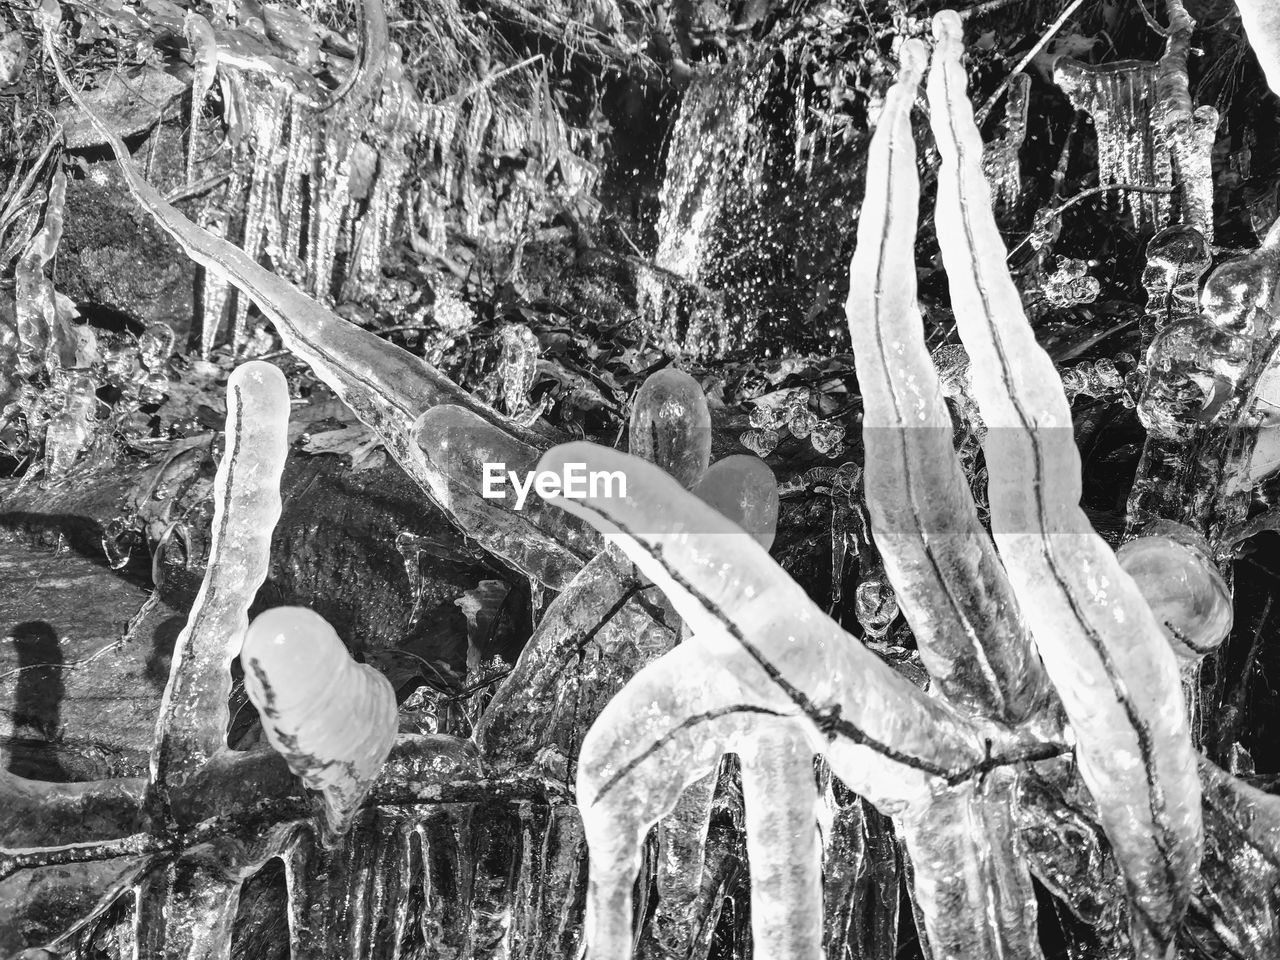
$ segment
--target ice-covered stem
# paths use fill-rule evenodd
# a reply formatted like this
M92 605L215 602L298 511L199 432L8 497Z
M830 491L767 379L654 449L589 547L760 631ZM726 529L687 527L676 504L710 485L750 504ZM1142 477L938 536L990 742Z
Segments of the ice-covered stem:
M926 62L924 44L913 39L903 44L899 80L889 92L869 151L866 186L846 308L864 409L865 489L875 541L927 669L951 701L989 717L1016 722L1027 716L1041 701L1046 683L1004 572L979 519L966 477L952 444L952 425L935 366L926 346L918 304L914 255L919 189L910 112Z
M1219 119L1218 111L1210 106L1195 107L1191 98L1188 75L1188 58L1195 22L1188 14L1182 0L1166 0L1169 21L1166 48L1156 68L1157 103L1154 118L1171 156L1175 178L1181 185L1182 222L1200 230L1210 242L1213 237L1213 187L1210 157Z
M313 611L297 607L279 607L260 614L249 627L241 651L247 693L259 713L268 741L309 788L322 794L328 834L339 837L349 829L353 816L374 782L396 740L398 716L395 692L387 678L371 666L355 662L329 623Z
M225 746L232 681L231 668L248 625L248 610L269 571L271 536L281 511L279 484L288 450L289 389L279 368L258 360L239 366L228 379L225 451L214 480L214 512L209 557L205 576L184 627L175 643L170 677L162 699L151 756L151 778L163 801L164 794Z
M761 545L687 491L663 470L636 458L594 444L574 443L553 448L539 462L539 470L562 474L566 463L584 463L588 470L620 471L627 477L626 496L595 495L580 500L557 498L552 501L594 525L665 592L694 635L701 636L718 655L746 655L743 683L763 698L781 698L817 731L888 761L938 777L963 776L974 768L976 731L948 705L928 697L855 641L817 607L801 587L775 563Z
M601 540L586 524L544 505L538 494L528 489L522 502L505 471L523 474L537 462L541 451L463 405L439 404L425 411L412 425L410 462L420 465L417 472L437 478L437 501L471 537L536 581L558 589L565 589L584 563L598 552ZM490 490L490 470L499 467L497 489ZM485 496L496 491L500 497Z
M1039 960L1042 956L1037 937L1036 897L1024 852L1018 848L1012 807L1015 800L1015 777L1002 770L979 782L971 781L937 792L931 800L910 810L899 820L911 862L913 881L911 888L932 960L981 960L998 957L1007 960Z
M546 438L505 420L419 358L376 335L347 322L285 280L267 270L234 245L191 222L140 176L120 138L90 109L68 80L55 51L52 30L56 23L51 13L44 21L45 45L65 91L93 124L113 152L135 201L165 230L192 259L212 275L226 280L254 301L272 323L287 348L310 365L312 369L384 443L392 456L436 503L448 503L448 481L417 452L412 435L415 419L435 405L448 403L461 406L522 443L545 447ZM554 571L546 586L561 590L581 564ZM476 540L502 557L502 544L490 544L480 530Z
M1273 93L1280 97L1280 7L1271 0L1236 0L1247 37Z
M808 785L807 815L811 830L815 822L812 765L814 740L785 696L760 697L739 681L750 665L742 651L712 668L707 645L692 636L659 660L645 667L607 706L584 740L578 768L577 796L591 857L586 920L589 957L624 960L632 955L632 890L640 865L641 846L649 827L674 810L685 789L714 773L721 753L751 753L762 740L784 737L805 760L805 776L791 782L791 790ZM763 910L812 910L812 906L790 897L769 907L757 899L753 883L753 900ZM797 816L796 804L783 792L770 799L787 816ZM913 793L921 788L907 769L902 784L887 788L892 793ZM769 857L779 864L791 862L792 857L775 851ZM811 936L815 947L821 947L821 918ZM705 681L707 669L723 669L711 684ZM811 863L816 884L817 855Z
M961 22L955 12L941 12L934 17L935 52L928 85L932 124L942 159L936 214L938 235L960 333L976 367L988 372L973 385L989 433L986 442L993 533L1034 639L1075 732L1082 775L1099 806L1102 824L1124 870L1135 913L1134 933L1146 956L1166 957L1186 907L1201 853L1200 793L1175 658L1145 601L1079 508L1081 470L1067 402L1051 360L1037 344L1005 262L1005 249L991 212L989 192L980 167L982 144L966 94Z

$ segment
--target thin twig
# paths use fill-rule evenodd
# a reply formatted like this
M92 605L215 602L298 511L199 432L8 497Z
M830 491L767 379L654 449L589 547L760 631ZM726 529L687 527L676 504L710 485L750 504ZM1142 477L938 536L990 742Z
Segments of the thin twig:
M981 126L995 105L1008 88L1013 77L1024 70L1065 23L1072 13L1081 6L1084 0L1073 0L1002 82L975 114L975 122Z

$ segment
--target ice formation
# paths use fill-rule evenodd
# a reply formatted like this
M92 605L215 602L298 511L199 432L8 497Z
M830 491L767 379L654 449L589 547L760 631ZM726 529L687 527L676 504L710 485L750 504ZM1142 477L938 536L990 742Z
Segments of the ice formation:
M937 957L1039 956L1030 878L1013 845L1012 782L1003 773L976 787L957 763L992 719L1025 719L1043 703L1048 688L1031 647L1033 640L1075 732L1079 763L1127 882L1133 906L1133 935L1144 956L1165 956L1189 899L1200 854L1199 786L1185 718L1174 653L1138 589L1079 511L1079 465L1066 401L1046 354L1036 345L1007 271L980 165L981 144L964 91L959 17L943 12L934 19L936 46L929 84L932 123L943 160L936 220L962 334L974 363L1004 374L972 384L986 425L995 542L1009 567L1006 573L985 540L951 443L951 426L931 359L924 346L912 280L916 194L908 110L926 57L922 44L904 44L900 82L889 98L874 142L857 255L872 283L855 284L848 309L867 409L868 501L890 573L942 696L926 706L913 688L890 683L861 647L845 639L741 532L730 550L717 541L736 527L696 507L668 476L611 451L573 443L544 455L542 470L571 461L627 470L629 496L557 502L593 523L667 593L693 637L642 671L605 709L582 745L577 787L593 859L586 934L594 956L626 957L632 948L631 892L644 833L678 804L682 791L710 775L720 752L794 751L823 754L848 785L901 817L912 859L918 909ZM801 897L815 895L818 859L805 841L815 816L813 784L799 775L768 795L743 771L749 838L754 809L771 803L787 827L759 840L750 856L772 876L778 835L790 838L784 894L797 919L784 934L772 929L778 903L754 889L757 947L772 957L817 957L822 946ZM919 741L912 712L928 710L934 737ZM718 668L715 684L690 679L709 660ZM872 699L877 697L895 716L891 732ZM936 753L945 735L949 758ZM957 832L956 822L984 824Z
M1124 544L1116 552L1122 570L1132 578L1159 622L1164 626L1175 651L1182 658L1196 660L1213 651L1229 634L1233 620L1233 609L1229 589L1210 552L1210 547L1203 537L1183 525L1168 521L1153 523L1143 530L1143 535Z
M779 499L775 477L766 464L758 457L743 455L732 455L713 464L692 488L693 493L706 503L752 536L767 550L772 544L776 531L779 507Z
M388 451L435 502L445 506L459 497L457 485L433 461L423 455L414 437L416 422L423 412L444 404L465 408L490 427L502 443L535 447L547 445L545 436L516 424L482 404L422 360L382 338L347 322L289 282L260 265L234 244L194 224L139 175L124 144L85 103L63 73L50 33L46 30L45 43L66 91L91 120L114 154L135 199L196 263L252 298L272 323L288 349L303 360L382 440ZM504 529L502 517L512 517L509 510L478 498L474 481L468 478L467 503L482 508L467 518L479 522L472 534L494 553L507 560L553 589L561 589L586 560L572 545L541 534L534 545ZM564 558L564 563L539 564L538 559L550 551Z
M695 485L708 468L711 449L711 419L702 386L688 374L673 368L665 368L649 376L636 394L630 419L629 448L632 453L660 466L687 487Z
M1148 950L1167 952L1187 904L1201 853L1199 783L1185 715L1168 707L1181 701L1178 666L1160 627L1138 591L1080 509L1080 463L1071 428L1071 414L1049 358L1036 343L1004 263L1003 244L990 213L988 191L979 166L981 144L965 94L959 17L945 12L934 18L936 46L929 82L931 121L942 158L936 216L939 240L962 338L974 362L994 375L974 380L975 394L989 430L987 445L993 535L1037 648L1075 732L1082 775L1099 807L1100 819L1125 874L1134 907L1134 938Z
M176 781L190 776L225 746L231 678L230 669L248 625L248 609L269 571L271 536L281 511L279 484L288 449L289 392L279 368L258 360L239 366L228 379L226 449L215 478L213 532L206 575L188 621L175 642L172 673L161 704L151 762L152 780L168 789Z
M333 628L321 616L305 608L282 607L263 612L249 625L240 653L248 695L258 711L269 741L308 788L322 792L327 827L335 836L346 832L396 741L398 722L396 694L387 678L372 666L355 662Z
M412 899L424 901L423 938L458 956L487 943L514 942L513 956L536 956L520 932L564 910L583 835L593 848L587 931L594 957L625 958L633 949L631 898L645 831L660 820L667 866L659 882L677 921L699 875L708 787L724 752L741 755L758 954L781 959L822 955L820 821L847 833L856 815L824 811L811 760L820 753L843 783L896 817L906 837L916 908L937 958L1037 957L1029 879L1017 860L1015 825L1027 835L1030 783L1072 761L1021 764L1064 752L1052 724L1054 690L1071 720L1076 755L1132 900L1132 927L1141 957L1164 957L1189 897L1199 852L1200 796L1174 660L1160 621L1220 630L1211 584L1205 603L1172 605L1129 575L1077 510L1079 468L1065 398L1022 317L993 221L959 57L959 18L939 14L929 104L943 162L937 225L964 341L980 375L969 380L985 426L996 542L1007 572L972 525L973 507L956 475L942 390L920 339L913 290L916 168L902 159L910 138L908 109L924 50L909 42L900 81L876 137L857 255L877 258L878 296L849 307L868 386L868 440L889 453L875 470L903 485L868 483L868 506L881 544L906 531L883 562L924 650L934 690L926 695L829 621L769 558L761 536L719 500L709 506L658 467L612 451L574 444L541 456L544 469L575 461L628 472L629 497L562 503L605 533L608 550L572 551L568 528L534 523L517 530L503 505L475 503L474 445L528 464L547 441L474 402L421 362L351 326L180 215L134 172L121 142L109 137L135 197L198 261L255 298L294 351L332 385L434 498L453 507L467 531L491 532L490 550L564 591L523 669L540 696L555 700L563 663L601 635L624 651L611 683L654 656L604 709L583 742L577 774L583 826L563 807L542 824L526 809L506 823L471 823L466 812L367 813L353 825L353 841L330 851L313 842L304 805L272 768L273 752L225 753L227 652L236 598L210 592L227 570L245 587L264 562L271 494L249 499L223 471L217 495L228 544L245 540L214 563L175 662L170 691L192 691L211 705L189 715L171 692L157 740L156 782L15 789L6 773L0 791L58 808L59 819L3 827L0 872L114 854L159 857L153 876L121 879L119 890L137 889L139 949L180 956L227 951L240 882L273 855L286 859L293 943L300 953L364 956L402 930ZM1220 839L1207 850L1208 891L1243 928L1221 934L1256 951L1275 909L1232 877L1275 875L1275 802L1202 765L1205 826ZM474 747L450 738L401 737L370 797L374 803L486 796ZM1067 858L1095 856L1099 839L1064 850L1090 817L1057 809L1044 846L1027 856L1044 882L1078 880ZM263 430L261 445L229 444L224 465L275 461L287 400L265 388L263 423L241 419L232 438ZM94 788L116 809L123 834L72 841L65 822ZM693 636L658 657L673 633L644 634L663 612L619 552L667 594ZM496 696L477 741L526 743L511 693ZM143 799L163 796L190 855L143 831ZM259 834L223 838L215 832L264 803L282 808ZM539 549L562 550L563 568L519 559L527 537L546 537ZM1130 552L1181 571L1179 555L1155 538ZM1063 889L1067 902L1097 896L1109 918L1123 913L1117 893ZM476 908L465 913L451 904L467 861ZM507 915L497 895L519 869L523 900ZM517 838L546 846L547 860L511 862ZM185 769L174 745L185 738L205 761ZM560 713L569 736L540 743L571 745L581 728ZM557 946L565 957L579 954L567 932ZM1222 334L1237 314L1218 308ZM828 869L828 886L850 882Z

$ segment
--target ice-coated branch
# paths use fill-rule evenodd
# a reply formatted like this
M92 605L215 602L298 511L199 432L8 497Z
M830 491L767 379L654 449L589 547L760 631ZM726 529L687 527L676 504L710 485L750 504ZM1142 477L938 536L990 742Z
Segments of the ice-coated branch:
M813 794L812 760L814 739L785 696L761 697L739 682L745 656L740 650L729 662L715 663L705 644L693 636L644 669L609 703L583 742L576 792L591 856L587 909L587 942L591 957L624 960L632 955L632 890L640 865L640 849L649 827L674 810L684 790L713 773L722 753L731 752L752 755L758 744L781 736L804 758L807 775L789 779L791 791L807 785ZM782 910L812 911L813 905L791 896L769 906L753 882L753 902L766 914ZM783 816L797 816L796 804L776 792L771 796L747 796L746 804L765 802L789 811ZM820 915L815 929L800 933L817 950L822 945ZM816 822L813 795L804 810L812 831ZM775 849L768 856L779 864L792 862L792 857ZM770 957L814 956L818 955L770 952ZM812 862L814 884L818 878L816 852ZM756 763L754 777L769 777ZM789 839L774 833L773 843Z
M1005 960L1040 960L1042 955L1037 936L1036 898L1024 853L1018 846L1013 809L1016 779L1006 771L1000 771L981 781L969 781L936 793L930 801L910 809L899 818L913 873L912 892L929 946L929 955L937 960L977 960L996 956Z
M57 20L51 11L44 19L45 45L65 91L88 117L110 147L135 200L195 262L251 298L272 323L287 348L310 365L314 371L384 443L388 451L438 505L450 501L449 482L417 451L413 438L414 423L421 414L440 403L461 406L521 443L545 447L545 438L502 418L418 357L342 319L284 279L268 271L238 247L191 222L139 174L122 140L91 110L67 78L54 47L53 32ZM581 566L581 561L546 571L548 588L562 589ZM488 534L501 523L487 525L472 534L481 545L502 557L503 542L493 543ZM47 5L57 11L54 0Z
M162 794L226 746L232 666L248 623L248 610L269 571L271 536L281 511L279 484L288 451L289 390L282 371L267 362L253 361L239 366L228 379L225 451L215 477L212 536L206 573L185 625L175 643L170 677L161 702L151 756L151 780Z
M965 474L952 445L952 426L933 360L926 346L918 303L914 255L919 188L910 112L927 58L923 43L912 40L903 44L899 80L888 94L869 152L866 187L846 307L864 408L865 481L867 504L876 541L900 604L918 642L925 665L952 702L985 715L1015 722L1024 718L1038 705L1044 691L1043 675L999 559L979 519Z
M576 519L544 506L537 494L526 488L523 500L511 481L511 474L523 476L536 462L541 451L466 407L453 404L440 404L424 412L412 426L410 461L422 465L418 473L437 477L437 501L469 536L538 582L564 590L586 561L598 552L601 543L595 532ZM498 468L497 481L491 485L490 469Z
M547 452L538 469L562 474L566 463L584 463L588 469L623 473L627 479L626 496L595 495L580 499L554 498L553 502L593 524L663 590L694 635L700 635L719 656L746 653L744 685L767 699L781 695L813 728L887 759L938 777L962 776L980 762L979 738L969 724L945 704L927 696L851 638L813 603L801 586L785 574L760 545L654 465L594 444L571 442Z
M990 197L980 166L982 145L965 91L960 20L952 11L934 16L935 52L928 85L932 124L942 160L935 222L960 333L980 375L974 378L974 390L989 432L986 443L994 537L1048 673L1061 698L1075 733L1082 774L1099 806L1102 823L1124 871L1135 910L1134 933L1146 956L1166 957L1187 904L1201 852L1200 793L1175 658L1147 604L1080 509L1080 463L1071 428L1070 410L1051 360L1037 344L1005 264L1005 249L990 210Z

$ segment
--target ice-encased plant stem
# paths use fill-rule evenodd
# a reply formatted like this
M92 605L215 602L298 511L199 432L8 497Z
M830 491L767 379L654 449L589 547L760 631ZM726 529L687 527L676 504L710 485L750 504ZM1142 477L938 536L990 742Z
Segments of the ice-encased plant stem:
M227 446L215 477L213 531L207 571L187 622L175 644L173 669L161 703L151 761L152 782L165 791L173 779L186 777L226 746L232 661L238 654L248 622L248 609L269 571L271 536L281 512L279 485L288 449L289 390L280 369L260 360L238 366L227 382Z
M464 407L515 442L545 448L547 438L502 418L418 357L342 319L293 285L263 267L235 245L195 225L139 174L124 143L87 105L66 76L53 43L60 10L56 2L47 0L42 15L46 49L65 90L111 148L133 197L193 260L252 299L272 322L286 347L303 360L384 443L388 451L437 504L448 504L452 482L421 455L413 438L415 420L438 403ZM552 589L563 589L587 558L533 526L526 527L522 536L512 536L506 509L472 516L468 533L484 547ZM536 560L533 566L509 559L515 550Z
M1080 461L1073 437L1070 411L1051 360L1036 342L1005 264L1004 246L991 214L989 195L980 164L982 145L965 92L960 19L945 11L934 18L936 46L928 84L932 125L942 159L936 215L938 235L960 333L975 366L974 391L989 432L986 442L993 534L1039 651L1075 731L1081 771L1098 805L1101 820L1126 876L1134 908L1134 936L1145 956L1163 956L1171 952L1174 932L1187 905L1201 854L1200 790L1174 655L1138 590L1080 509Z

